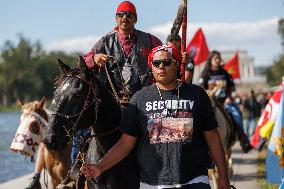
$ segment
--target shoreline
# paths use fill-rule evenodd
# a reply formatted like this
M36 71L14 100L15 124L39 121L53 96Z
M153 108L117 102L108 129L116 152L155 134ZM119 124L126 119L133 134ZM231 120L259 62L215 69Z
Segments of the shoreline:
M15 189L24 188L28 186L32 177L33 177L33 173L30 173L23 176L17 177L17 178L6 181L7 182L0 183L0 189ZM44 184L44 171L43 173L42 171L40 180L42 188L42 189L46 189L46 188ZM48 179L49 185L48 183L48 188L51 188L51 180L48 174L49 173L45 173L48 175Z

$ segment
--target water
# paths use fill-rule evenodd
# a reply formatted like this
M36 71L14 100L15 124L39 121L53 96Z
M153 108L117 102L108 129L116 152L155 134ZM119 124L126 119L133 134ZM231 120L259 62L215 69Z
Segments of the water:
M0 183L2 183L11 179L33 172L34 168L34 163L30 162L30 158L26 158L18 153L15 153L9 150L9 148L13 139L19 124L20 113L18 112L13 112L11 113L0 113Z

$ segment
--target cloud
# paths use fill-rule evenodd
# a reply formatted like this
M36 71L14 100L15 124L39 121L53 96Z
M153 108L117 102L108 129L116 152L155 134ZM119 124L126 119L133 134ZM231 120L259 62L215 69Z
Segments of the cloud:
M52 42L48 44L47 45L46 47L48 51L58 50L63 51L68 53L75 52L80 52L85 53L89 51L100 38L99 36L84 36L86 37L81 37L66 39L55 41Z
M209 48L209 49L224 50L244 50L248 51L249 55L253 57L256 65L265 65L272 64L273 59L281 52L280 37L277 32L279 18L275 17L273 18L264 20L247 22L214 22L192 23L188 23L188 34L187 41L189 42L198 28L202 28L206 38ZM71 52L78 51L84 53L89 51L100 37L98 36L84 36L80 37L67 39L52 42L47 45L47 50L61 50L67 52ZM166 23L142 30L149 32L155 35L165 42L166 38L169 33L172 26L172 22L166 22Z
M275 17L270 19L251 22L215 22L193 23L188 24L188 35L187 42L191 39L198 28L202 28L209 47L210 49L225 50L247 50L250 56L255 57L255 65L266 65L271 64L274 58L281 52L280 37L277 32L279 18ZM157 36L164 42L172 26L172 21L164 24L153 27L148 30L149 31Z

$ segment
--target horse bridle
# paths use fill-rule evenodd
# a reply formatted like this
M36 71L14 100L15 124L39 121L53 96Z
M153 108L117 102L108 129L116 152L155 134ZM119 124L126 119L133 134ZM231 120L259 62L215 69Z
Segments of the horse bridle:
M88 93L84 101L83 106L80 112L76 113L72 115L68 115L57 112L52 112L51 115L56 115L64 118L69 121L72 124L74 131L75 134L78 129L78 124L81 118L86 111L94 104L95 104L95 120L91 125L95 125L98 118L98 112L101 101L101 100L98 96L97 89L96 91L94 85L92 81L92 79L90 83L86 78L81 76L82 75L75 75L75 76L89 86L88 91ZM92 92L94 96L92 101L89 104L88 102L91 95L91 91ZM77 117L78 115L78 117L74 123L72 120L72 118ZM71 75L67 75L67 77L69 76ZM67 133L67 128L66 131Z

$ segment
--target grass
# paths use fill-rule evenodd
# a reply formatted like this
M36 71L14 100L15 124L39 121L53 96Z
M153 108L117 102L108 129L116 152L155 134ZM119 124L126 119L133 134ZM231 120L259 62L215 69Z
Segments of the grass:
M261 189L278 189L279 186L276 184L272 184L267 182L266 179L266 169L265 164L266 150L264 149L259 153L258 162L258 188Z
M9 106L0 106L0 112L10 112L19 111L20 110L19 107L17 107L16 103L15 105Z

